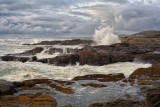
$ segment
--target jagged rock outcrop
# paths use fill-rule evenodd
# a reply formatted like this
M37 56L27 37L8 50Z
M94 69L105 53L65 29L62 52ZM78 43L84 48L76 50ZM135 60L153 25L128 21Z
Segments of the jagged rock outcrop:
M93 43L93 41L91 40L87 40L77 39L74 39L70 40L64 40L60 41L62 40L56 41L41 41L40 43L32 44L23 44L26 45L81 45L79 44L87 45Z
M61 55L54 58L45 59L37 60L40 62L53 64L59 66L63 66L70 65L68 64L74 65L77 63L81 64L79 65L86 65L84 64L93 65L99 66L112 63L121 62L130 62L136 60L141 60L145 62L154 63L160 62L160 54L155 54L155 53L151 51L153 50L137 48L137 46L128 44L126 43L122 43L120 44L116 44L109 46L104 45L102 46L92 46L86 47L83 49L79 50L76 52L72 54Z
M38 53L40 53L45 49L42 47L35 47L34 49L28 50L22 53L17 54L17 55L25 56L25 55L29 56L30 55L34 55ZM15 54L15 55L16 55L16 54Z
M81 66L86 64L91 65L102 66L102 65L114 63L119 62L130 62L135 60L139 60L148 63L156 63L160 62L160 54L155 52L156 51L160 50L160 45L159 38L156 42L155 38L139 38L128 37L127 39L125 38L122 43L114 44L109 46L105 45L95 46L86 45L83 49L71 49L67 48L64 50L65 49L55 48L50 46L42 47L38 47L28 51L18 54L12 54L1 57L2 61L19 61L23 62L30 61L35 61L39 62L52 64L58 66L74 65L78 62ZM84 43L84 44L91 43L91 40L87 40L73 39L74 40L56 41L43 41L34 45L52 45L56 44L63 45L74 45ZM49 54L53 54L57 52L61 54L60 55L53 58L36 59L36 57L31 56L43 52ZM130 42L132 39L129 38L133 38L134 42ZM44 50L45 47L45 52Z
M37 47L31 50L28 50L22 53L14 54L10 54L0 57L1 60L4 61L18 61L23 62L32 61L36 61L37 59L37 57L33 55L37 55L35 54L40 53L45 49L42 47Z

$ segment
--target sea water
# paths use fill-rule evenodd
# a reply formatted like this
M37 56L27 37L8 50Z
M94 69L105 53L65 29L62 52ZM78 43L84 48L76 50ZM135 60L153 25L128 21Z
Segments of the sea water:
M122 73L127 77L136 69L141 67L146 68L151 66L152 65L148 63L136 62L137 61L131 62L122 62L111 64L100 66L95 66L85 65L81 66L77 63L78 64L74 66L70 65L64 67L45 64L38 62L26 62L26 63L11 61L6 62L2 61L0 61L0 79L11 81L21 81L31 79L44 79L65 80L71 80L75 77L77 76L81 76L89 74L105 74L118 73ZM132 96L132 100L144 100L145 96L140 94L140 87L136 85L132 86L131 87L129 83L126 83L126 86L122 87L118 84L121 84L121 81L117 82L108 82L103 83L99 82L100 84L104 84L108 87L100 88L86 87L82 87L81 84L86 83L88 82L86 81L79 81L72 85L72 89L74 89L75 93L71 95L67 95L62 93L59 93L53 96L57 101L59 105L57 106L60 107L64 105L69 104L70 104L74 106L82 107L86 107L90 105L89 104L97 102L104 102L112 100L115 100L120 98L127 99L127 98L123 95L128 94ZM6 55L7 54L11 54L23 52L34 48L38 46L34 45L22 45L26 43L32 44L33 43L37 43L44 40L58 40L56 39L0 39L0 56ZM49 58L54 57L58 55L60 55L60 53L56 53L52 55L49 55L43 51L40 53L36 54L36 55L39 59L44 58ZM57 48L61 48L65 51L61 54L66 54L65 48L71 48L73 49L76 48L83 48L83 46L82 45L70 46L66 46L54 45L56 46L51 46ZM16 95L24 93L29 93L30 91L28 90L16 93L14 94ZM32 89L31 93L35 92ZM98 83L98 80L94 82ZM40 47L44 47L46 46L42 46ZM45 50L47 49L46 47Z
M119 73L123 73L126 75L124 76L129 76L135 69L143 67L144 68L150 67L151 65L152 64L137 62L120 62L118 63L101 66L93 66L87 65L79 66L78 64L75 66L73 66L69 65L65 67L57 66L59 67L56 66L45 64L38 62L28 62L24 63L12 61L7 62L1 61L0 62L0 79L5 79L11 81L22 81L28 79L32 79L36 78L38 79L45 78L56 79L65 80L69 80L77 76L80 76L90 74L102 74ZM22 44L28 43L33 44L31 43L36 43L45 40L58 40L56 39L0 39L0 56L6 55L7 54L11 54L23 52L27 50L33 49L34 48L38 46L32 45L24 45ZM40 59L45 58L49 58L54 57L58 55L60 55L60 53L56 53L52 55L46 53L45 54L43 50L41 53L36 54L36 56ZM67 48L73 48L71 49L78 48L82 48L82 46L81 45L71 46L66 46L54 45L53 47L57 48L61 48L64 50ZM65 51L64 52L66 55Z

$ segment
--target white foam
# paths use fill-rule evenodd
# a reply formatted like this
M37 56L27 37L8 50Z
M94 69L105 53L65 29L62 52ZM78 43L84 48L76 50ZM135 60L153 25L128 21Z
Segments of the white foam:
M118 43L122 42L120 41L118 36L112 33L112 28L108 26L106 27L105 27L101 29L97 29L95 30L95 34L93 35L94 41L95 41L97 45L109 45L117 43Z
M81 66L75 65L77 66L68 66L64 67L56 66L34 62L20 63L22 62L5 62L1 61L0 64L0 79L3 79L11 81L22 81L28 79L33 79L37 78L41 79L42 78L46 78L62 80L69 80L77 76L80 76L90 74L103 74L120 73L124 73L127 78L135 69L142 67L146 68L151 66L151 64L146 64L130 62L118 63L108 65L100 66L91 66L87 65Z

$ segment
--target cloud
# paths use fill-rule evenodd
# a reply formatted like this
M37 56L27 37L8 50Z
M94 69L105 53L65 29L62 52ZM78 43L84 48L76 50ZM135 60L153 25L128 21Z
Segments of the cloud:
M100 26L104 27L108 25L112 26L114 28L114 32L119 33L117 34L130 33L137 32L145 30L160 30L160 4L159 0L68 0L22 0L0 0L0 35L15 34L14 37L19 34L25 37L25 35L36 35L40 37L49 36L47 37L62 36L93 36L94 30Z
M134 4L120 5L115 5L117 6L109 5L107 3L107 5L100 7L101 6L94 8L96 7L89 8L87 9L88 13L93 15L94 17L98 17L102 22L103 24L112 26L115 29L113 30L120 32L118 33L125 32L137 32L147 30L160 30L160 12L159 14L160 9L159 5L152 5L154 4L148 5L138 4L132 5Z

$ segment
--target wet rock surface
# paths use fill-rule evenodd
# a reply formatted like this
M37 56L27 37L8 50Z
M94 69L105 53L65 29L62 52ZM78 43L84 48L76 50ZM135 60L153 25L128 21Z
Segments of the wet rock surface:
M35 107L45 107L43 106L48 107L56 107L57 105L57 104L56 100L48 95L43 95L40 93L36 93L38 94L22 94L18 96L12 95L6 95L1 97L0 100L0 106L15 106L19 107L20 106Z
M148 107L146 106L140 102L136 101L128 100L115 100L117 101L112 101L105 103L95 103L90 105L89 107Z
M56 65L58 66L75 65L78 63L81 65L85 65L86 64L99 66L112 63L121 62L128 62L136 60L152 63L152 67L148 68L140 68L136 70L127 78L122 73L112 74L93 74L81 76L76 77L69 81L65 81L46 79L39 79L27 80L20 82L12 82L0 80L0 106L10 106L15 107L19 106L36 107L54 107L59 106L70 107L79 105L83 107L87 106L94 107L159 107L160 105L159 101L160 97L159 88L157 85L159 85L160 75L160 64L154 64L160 61L160 55L154 51L160 51L160 38L129 38L127 37L123 39L122 43L120 43L108 46L104 45L100 46L89 46L93 42L88 40L83 40L75 39L77 40L55 41L43 41L37 44L32 45L72 45L85 44L86 46L82 49L67 49L65 54L63 49L51 47L50 46L44 47L37 47L31 50L26 51L22 53L16 54L11 54L1 57L1 61L22 61L20 62L34 61ZM51 58L37 59L36 54L43 53L53 54L57 52L61 55ZM109 99L114 99L114 101L109 100L109 102L105 102ZM108 97L108 95L112 95L113 98ZM122 98L122 100L117 100L118 98ZM104 102L106 103L100 103L97 101ZM143 101L146 100L146 103Z
M14 84L11 82L3 80L0 80L0 96L5 95L13 94L15 92L14 88Z
M146 101L149 107L160 107L160 88L156 88L148 90Z
M102 66L102 65L114 63L119 62L131 62L135 60L151 63L156 63L160 62L160 54L157 53L160 51L160 39L158 38L140 38L130 37L126 37L122 39L122 43L114 44L109 46L105 45L97 46L91 46L90 43L92 43L92 40L85 40L77 39L61 41L43 41L39 43L33 45L53 45L51 46L58 45L74 45L85 44L84 48L80 49L76 49L66 48L65 50L61 48L55 48L50 46L42 47L37 47L31 50L26 51L22 53L16 54L12 54L0 57L2 61L19 61L23 62L30 61L35 61L39 62L52 64L58 66L74 65L78 62L81 66L86 64L91 65ZM35 55L42 52L52 55L58 52L58 56L50 58L47 58L37 59Z
M67 40L59 41L61 40L57 41L41 41L40 43L34 44L23 44L26 45L78 45L82 44L87 45L93 43L93 41L91 40L86 40L78 39L75 39L71 40Z
M2 80L0 83L1 83L3 88L0 87L1 96L0 101L0 106L17 106L38 107L57 107L61 106L68 107L73 107L78 105L88 107L86 106L93 107L149 107L153 105L155 105L152 107L159 107L159 88L152 89L152 88L147 85L149 84L143 84L143 87L137 83L137 85L131 85L127 83L130 81L126 78L125 78L124 74L118 73L116 74L94 74L76 77L69 81L64 81L48 79L39 79L27 80L20 82L10 82ZM117 91L121 90L124 95L119 94L119 96L115 95L115 100L118 96L118 98L124 98L121 100L116 100L105 102L103 100L103 96L105 96L109 93L102 91L106 91L105 90L109 92L112 90L114 92L118 94ZM135 97L141 95L138 90L135 92L139 95L134 96L131 94L125 92L133 88L137 89L135 88L135 87L137 87L141 88L141 90L142 95L146 95L146 103L144 103L144 100L139 100ZM90 102L84 102L84 100L81 98L79 103L73 103L82 95L84 95L87 94L85 98ZM91 102L86 98L89 97L89 96L93 98ZM99 97L102 100L96 100L95 96ZM110 84L112 84L114 88L111 88ZM105 103L100 103L96 101L104 102ZM156 67L159 65L154 65L152 66ZM83 100L84 104L80 104ZM137 77L133 79L140 79ZM91 91L96 90L94 93ZM81 94L81 90L83 89L82 93ZM128 82L125 82L125 80L128 81ZM115 89L119 89L116 91ZM103 92L102 96L101 92ZM128 99L130 100L126 100L126 98Z
M8 55L0 57L1 60L4 61L16 61L23 62L32 61L36 61L37 59L37 57L35 56L23 56L11 55Z
M50 63L58 66L73 65L77 62L81 65L86 65L84 64L100 66L102 65L114 63L119 62L130 62L136 60L142 61L150 63L155 63L160 62L160 54L155 54L153 50L146 48L139 48L135 45L133 45L126 43L120 43L122 44L117 44L109 46L99 46L85 47L85 48L75 52L73 54L65 55L60 55L54 58L48 59L51 60ZM45 60L47 59L43 59ZM44 62L46 61L42 61Z
M93 74L91 75L79 76L72 79L76 81L81 80L97 80L102 82L106 82L117 81L124 79L125 79L125 78L124 74L120 73L118 74L107 74L109 75L101 74Z
M148 68L140 68L134 71L129 77L130 81L131 79L146 80L159 80L160 78L160 64L159 63L157 64L153 64L152 67Z
M10 54L0 57L1 60L4 61L18 61L23 62L32 61L36 61L37 59L37 57L35 56L37 53L41 53L44 49L43 47L37 47L31 50L28 50L22 53L14 54Z

